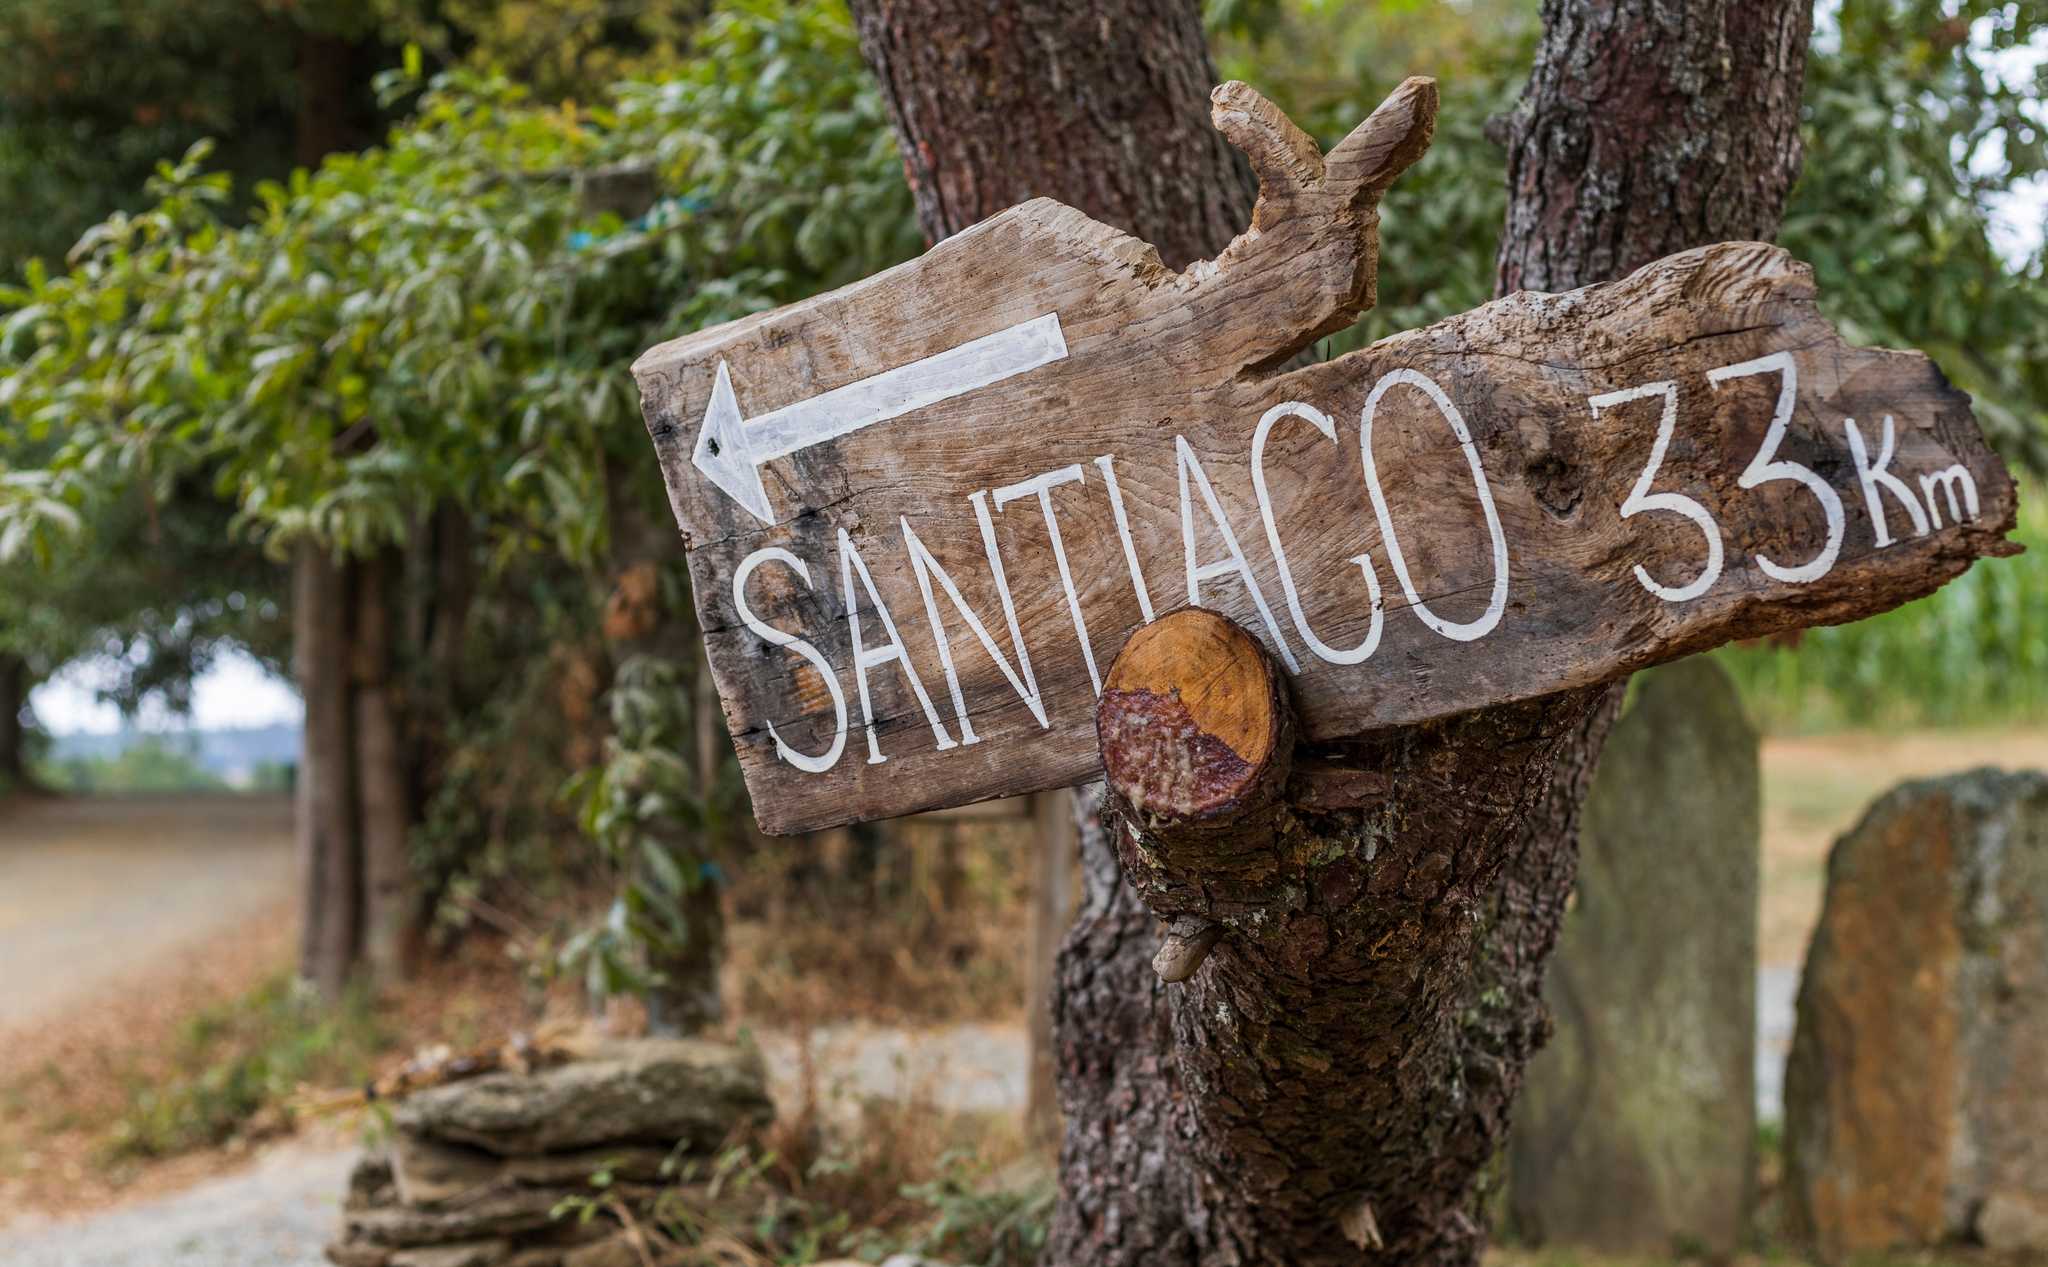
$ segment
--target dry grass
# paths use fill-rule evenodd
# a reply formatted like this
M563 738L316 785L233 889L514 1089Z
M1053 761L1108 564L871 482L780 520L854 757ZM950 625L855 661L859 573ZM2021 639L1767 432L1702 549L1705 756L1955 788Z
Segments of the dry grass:
M1763 798L1763 848L1761 960L1764 964L1795 966L1801 963L1824 897L1826 857L1835 839L1854 825L1876 798L1903 781L1953 773L1982 765L2048 769L2048 730L2004 730L1898 731L1766 738L1762 754Z
M789 839L759 839L736 873L730 897L725 993L738 1013L759 1026L797 1027L852 1019L891 1026L1020 1019L1030 950L1030 889L1035 835L1031 823L1018 820L911 820L858 832Z

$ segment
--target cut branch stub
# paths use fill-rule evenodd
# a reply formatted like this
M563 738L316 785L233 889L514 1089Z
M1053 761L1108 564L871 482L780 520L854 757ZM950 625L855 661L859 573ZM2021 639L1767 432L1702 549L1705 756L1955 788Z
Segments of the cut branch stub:
M1221 829L1255 812L1284 783L1290 762L1291 728L1282 682L1271 661L1251 633L1222 616L1202 608L1183 608L1137 630L1112 663L1097 710L1097 729L1110 790L1157 831Z

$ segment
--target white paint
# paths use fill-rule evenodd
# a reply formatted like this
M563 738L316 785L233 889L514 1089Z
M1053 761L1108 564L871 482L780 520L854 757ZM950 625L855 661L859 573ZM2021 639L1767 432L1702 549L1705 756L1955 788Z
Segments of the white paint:
M823 773L831 769L843 753L848 729L846 698L832 665L814 645L797 635L784 631L761 620L749 607L745 595L746 583L758 566L774 560L790 567L804 582L807 589L812 588L809 570L804 562L788 550L778 547L766 547L749 554L736 570L733 583L734 602L742 623L755 635L773 646L790 648L810 663L823 679L832 698L835 714L834 740L825 752L814 757L797 751L782 739L771 721L765 726L779 758L808 773Z
M1436 381L1413 369L1399 369L1382 376L1369 396L1361 414L1361 443L1363 471L1390 562L1405 596L1419 618L1433 631L1456 641L1475 641L1495 628L1504 613L1508 586L1508 558L1505 537L1476 446L1464 418ZM1404 382L1424 392L1451 426L1472 474L1489 534L1493 579L1488 606L1478 619L1462 623L1449 621L1435 615L1424 602L1413 581L1402 552L1376 468L1372 442L1377 406L1388 391Z
M1660 381L1588 397L1593 418L1598 422L1601 411L1638 400L1660 397L1664 400L1657 431L1647 462L1632 490L1620 506L1620 518L1624 521L1643 511L1661 510L1682 515L1701 529L1707 544L1707 560L1694 580L1683 586L1666 586L1654 580L1641 564L1634 565L1634 575L1646 590L1669 602L1684 602L1701 596L1718 579L1724 567L1724 549L1721 531L1709 512L1698 501L1678 493L1654 493L1650 491L1675 429L1678 401L1676 384L1670 381Z
M963 745L978 743L980 737L973 730L951 651L950 642L936 604L931 579L934 573L959 614L1042 727L1049 727L1047 714L1038 688L991 531L986 531L985 544L993 577L1001 597L1013 645L1018 655L1018 670L1014 670L974 611L969 607L957 585L907 521L907 517L899 517L901 529L923 599L954 707ZM989 528L984 508L982 512L985 531Z
M1095 464L1100 468L1109 494L1115 523L1143 621L1149 623L1154 620L1154 611L1138 559L1120 486L1113 469L1113 455L1105 454L1094 459Z
M946 751L959 745L947 734L902 640L888 608L876 588L868 568L843 526L838 532L843 591L870 765L887 761L879 751L874 728L868 670L893 661L898 661L933 731L938 750ZM858 602L853 591L853 578L856 570L888 637L888 647L869 649L863 646Z
M759 471L760 464L986 387L1067 357L1067 350L1057 313L1049 313L896 368L743 421L725 361L721 359L692 460L710 481L765 523L776 522Z
M1078 463L1041 474L1030 479L996 489L993 502L999 512L1010 501L1035 495L1043 513L1061 582L1079 645L1097 697L1101 695L1101 682L1076 587L1074 583L1055 511L1049 491L1060 484L1085 481L1084 471Z
M1188 604L1201 607L1201 582L1234 573L1240 577L1264 624L1272 642L1290 672L1300 673L1300 666L1287 643L1256 580L1233 529L1202 466L1183 435L1175 435L1187 595ZM1229 551L1229 558L1199 565L1196 560L1194 521L1190 484L1190 474L1202 493L1203 500Z
M1773 373L1780 374L1780 385L1773 417L1761 447L1737 480L1739 487L1747 491L1766 483L1791 480L1811 491L1823 508L1826 525L1826 543L1811 561L1797 566L1785 567L1759 553L1753 557L1761 569L1772 578L1787 583L1808 583L1827 575L1838 557L1845 532L1844 511L1838 495L1817 473L1798 463L1776 456L1789 425L1796 399L1797 365L1790 353L1783 351L1709 371L1707 377L1715 390L1730 379Z
M1333 444L1337 441L1335 424L1321 411L1303 402L1290 401L1272 407L1262 416L1255 431L1250 456L1254 486L1270 548L1274 557L1290 615L1300 636L1311 651L1326 662L1343 665L1362 663L1374 653L1381 639L1384 622L1384 605L1380 586L1368 553L1360 553L1349 560L1361 569L1369 591L1370 625L1365 639L1350 650L1329 647L1311 629L1278 531L1264 469L1264 450L1273 427L1285 417L1300 417L1317 427Z
M1919 480L1934 527L1941 527L1941 513L1935 494L1937 487L1945 492L1949 507L1950 521L1960 523L1965 517L1973 521L1979 517L1980 505L1978 488L1970 471L1959 463L1936 472L1919 476ZM1958 503L1958 486L1962 491L1962 504Z
M1879 455L1874 463L1870 460L1865 441L1854 419L1844 418L1845 437L1866 506L1874 527L1876 548L1885 548L1893 544L1880 491L1888 491L1907 512L1915 536L1925 535L1929 530L1927 518L1909 487L1888 469L1893 457L1895 445L1895 424L1892 415L1884 415L1882 425Z

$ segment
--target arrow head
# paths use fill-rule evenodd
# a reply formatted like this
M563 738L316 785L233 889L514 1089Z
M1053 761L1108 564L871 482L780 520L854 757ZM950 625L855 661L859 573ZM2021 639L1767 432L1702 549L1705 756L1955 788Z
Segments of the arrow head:
M720 489L763 522L772 524L774 520L757 464L748 445L741 415L725 360L719 360L714 387L693 454L693 464Z

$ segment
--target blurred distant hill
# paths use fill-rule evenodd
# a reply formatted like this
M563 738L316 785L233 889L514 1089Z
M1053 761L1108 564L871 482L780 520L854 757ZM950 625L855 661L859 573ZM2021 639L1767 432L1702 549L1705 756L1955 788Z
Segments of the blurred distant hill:
M131 750L144 747L175 750L215 780L230 787L247 788L269 782L264 773L297 764L301 727L289 723L248 728L197 729L167 732L129 729L108 733L64 733L51 735L45 760L54 767L102 767L115 762Z

